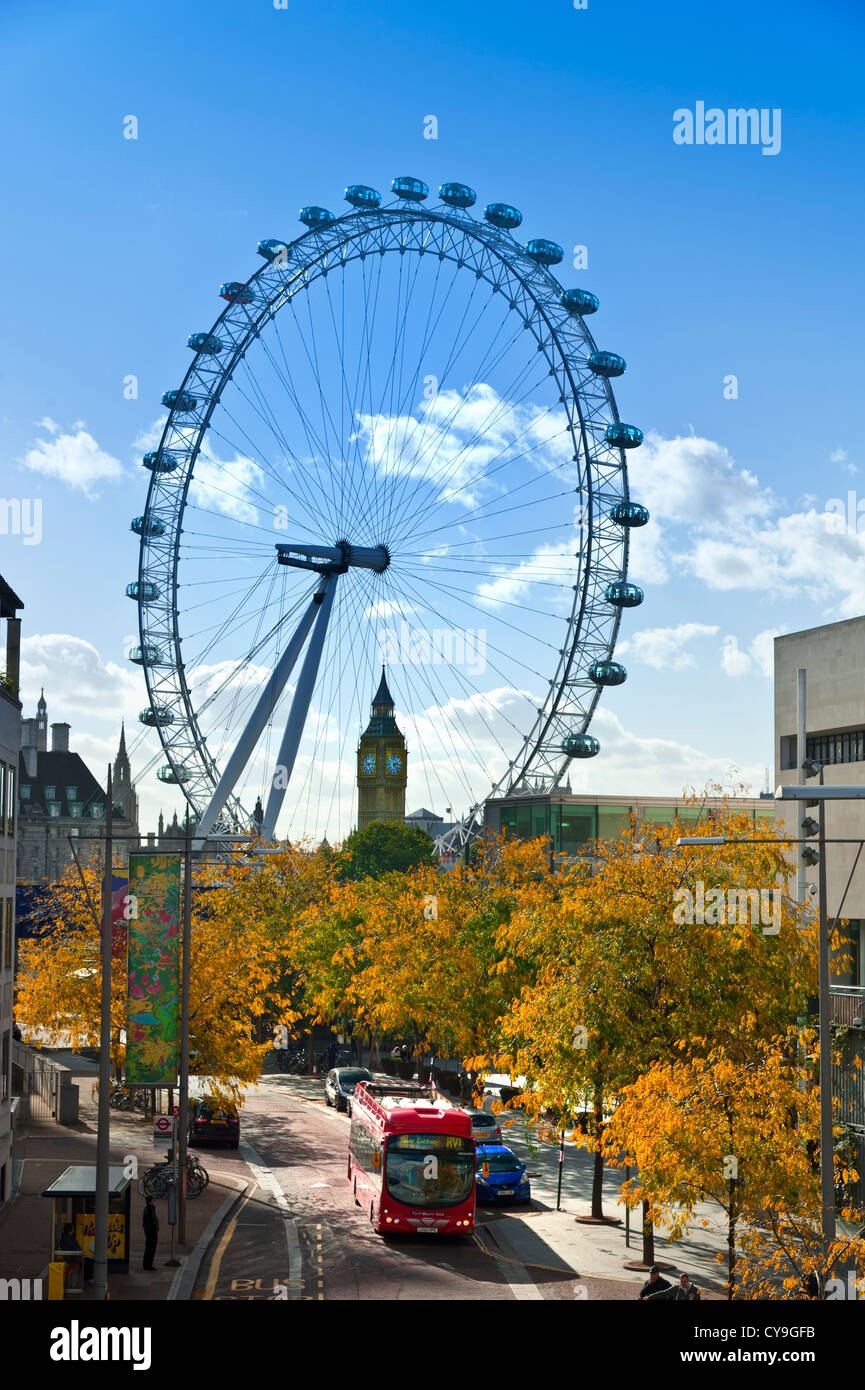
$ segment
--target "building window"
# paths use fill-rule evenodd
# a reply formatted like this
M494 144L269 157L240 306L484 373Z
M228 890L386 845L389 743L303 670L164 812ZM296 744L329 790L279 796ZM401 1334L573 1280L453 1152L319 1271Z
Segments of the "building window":
M630 824L631 807L627 806L598 805L598 839L607 840L617 839L623 831L628 831Z
M74 786L67 786L65 789L67 801L76 801L78 798L78 789Z
M3 962L4 968L12 968L13 917L13 906L12 899L7 899L4 906L4 933Z
M6 804L6 783L7 767L5 763L0 762L0 813L2 813ZM4 830L6 826L0 826L0 831ZM11 766L9 770L11 773Z
M90 805L90 814L93 819L101 819L104 813L104 807L100 804L95 803Z
M54 801L49 803L49 811L52 818L60 818L61 808L59 801Z
M673 806L646 806L643 811L643 821L658 824L672 824L676 818L676 808Z
M585 805L562 804L560 808L560 835L556 848L567 854L576 854L585 842L597 837L597 814L595 806Z
M69 805L69 812L72 817L81 818L83 813L83 804L78 801L72 801Z
M21 799L29 801L31 794L31 788L29 784L22 784L19 793Z
M11 1050L11 1030L6 1030L3 1035L2 1042L2 1057L0 1057L0 1067L2 1067L2 1083L0 1083L0 1099L5 1101L9 1099L10 1058Z
M14 835L15 831L16 796L16 770L10 765L6 773L6 809L7 831L8 835Z
M47 786L45 789L45 799L50 802L56 799L56 786Z
M865 761L865 730L851 732L823 734L807 738L806 743L807 756L826 765ZM795 758L791 765L795 767Z

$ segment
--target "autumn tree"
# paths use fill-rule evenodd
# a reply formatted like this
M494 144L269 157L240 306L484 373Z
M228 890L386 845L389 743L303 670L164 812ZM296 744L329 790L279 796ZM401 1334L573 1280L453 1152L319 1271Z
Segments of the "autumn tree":
M433 840L417 826L408 826L403 822L378 820L373 822L362 830L353 831L343 843L336 867L338 876L357 881L364 878L380 879L384 874L394 872L404 873L419 867L431 867L439 863Z
M777 1036L803 1009L816 981L814 929L801 929L798 910L780 891L789 867L768 834L760 843L678 851L676 825L627 829L617 840L594 843L578 865L565 873L559 898L552 910L518 912L503 929L500 946L518 957L528 953L536 964L536 977L505 1010L494 1039L512 1071L529 1079L523 1103L538 1114L548 1107L560 1114L581 1103L591 1105L592 1122L574 1128L572 1138L596 1153L592 1211L600 1216L603 1115L612 1109L626 1088L655 1066L674 1059L706 1056L714 1047L727 1046L733 1059L748 1060L756 1040ZM736 839L755 836L751 818L728 811L713 821L712 834ZM757 915L727 910L743 896L747 907L757 904ZM739 1024L746 1013L754 1020L746 1034ZM648 1240L643 1256L652 1259Z
M711 1048L705 1056L659 1062L625 1088L604 1134L603 1149L609 1162L619 1166L622 1153L639 1172L621 1190L628 1205L647 1202L652 1221L663 1220L669 1227L669 1240L678 1240L690 1224L710 1228L711 1220L698 1214L699 1204L711 1200L725 1213L727 1225L727 1288L730 1299L737 1289L737 1237L743 1225L763 1227L767 1211L799 1209L812 1212L819 1203L819 1174L813 1158L813 1145L819 1132L819 1093L813 1085L812 1067L802 1052L804 1039L792 1028L783 1036L769 1040L754 1038L733 1057L728 1045ZM692 1047L708 1046L708 1039L693 1038ZM752 1018L741 1020L742 1033L750 1031ZM684 1054L687 1045L680 1041L677 1049Z
M290 963L285 939L266 914L246 909L257 893L252 876L248 876L246 896L234 891L241 872L238 866L213 865L196 868L192 902L190 973L190 1046L194 1072L209 1075L217 1086L237 1096L239 1085L258 1079L264 1047L255 1038L252 1020L268 1010L284 1007L280 987ZM98 1040L100 1024L101 932L98 907L101 881L94 867L84 866L83 892L69 873L55 890L53 910L41 931L20 946L16 1009L23 1033L38 1037L62 1036L69 1047L93 1046ZM125 961L116 957L112 974L111 1056L116 1070L121 1070L125 1053L121 1036L126 1024L126 990Z

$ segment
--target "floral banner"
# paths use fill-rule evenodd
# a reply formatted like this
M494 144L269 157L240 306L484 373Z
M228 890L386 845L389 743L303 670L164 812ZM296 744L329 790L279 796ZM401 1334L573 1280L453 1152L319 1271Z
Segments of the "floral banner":
M127 1039L125 1077L127 1085L154 1085L173 1086L177 1083L180 974L180 935L181 909L180 854L132 853L129 857Z

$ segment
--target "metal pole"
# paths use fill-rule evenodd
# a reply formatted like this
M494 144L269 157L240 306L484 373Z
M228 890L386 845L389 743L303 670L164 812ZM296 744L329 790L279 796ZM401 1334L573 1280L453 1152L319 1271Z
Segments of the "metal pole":
M560 1142L558 1175L557 1200L556 1211L561 1210L561 1201L562 1181L564 1162L565 1136L564 1128L562 1128Z
M105 1300L107 1295L108 1230L110 1145L111 1025L112 902L112 772L109 764L107 779L106 818L102 904L101 987L98 1113L97 1128L95 1202L93 1295L95 1300Z
M625 1240L626 1248L630 1248L630 1206L626 1203L625 1212ZM629 1183L631 1172L630 1165L625 1165L625 1180Z
M804 766L807 755L806 714L806 669L800 667L797 672L797 781L801 786L806 780ZM801 904L806 900L807 885L806 868L802 856L806 841L802 825L803 820L807 815L805 803L801 801L798 805L797 836L797 902Z
M833 1122L830 1014L831 1009L826 857L825 852L825 802L821 800L819 811L819 1030L820 1053L819 1070L820 1094L820 1155L822 1230L825 1255L836 1234Z
M181 1245L186 1244L186 1166L187 1160L189 1073L189 1021L192 873L192 845L189 807L187 803L185 830L183 908L180 1044L179 1107L175 1128L175 1149L178 1158L177 1209L178 1240Z

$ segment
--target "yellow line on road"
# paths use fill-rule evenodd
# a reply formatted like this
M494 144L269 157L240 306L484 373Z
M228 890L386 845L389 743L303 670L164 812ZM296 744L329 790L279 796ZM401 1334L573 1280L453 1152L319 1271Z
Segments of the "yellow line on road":
M238 1220L243 1208L250 1199L251 1193L247 1193L242 1201L237 1213L229 1223L213 1257L202 1297L205 1300L212 1300L215 1288L219 1278L222 1260L236 1228Z

